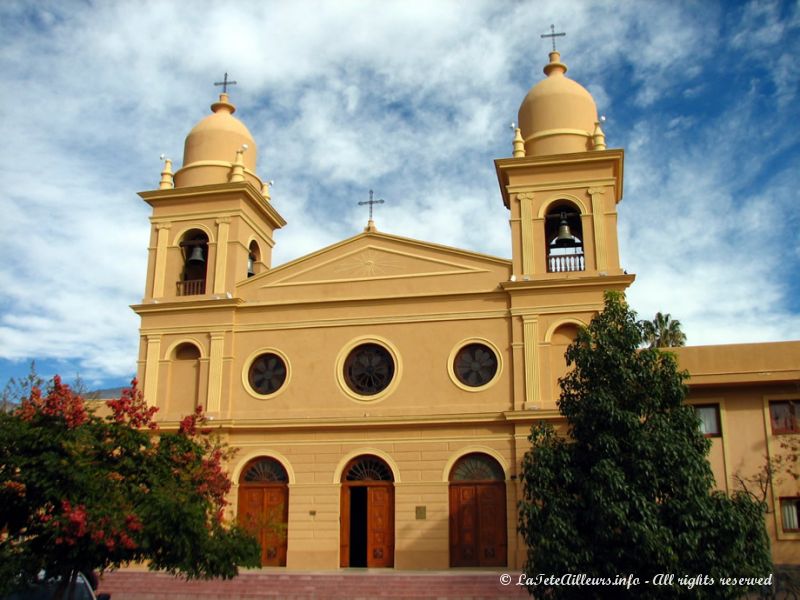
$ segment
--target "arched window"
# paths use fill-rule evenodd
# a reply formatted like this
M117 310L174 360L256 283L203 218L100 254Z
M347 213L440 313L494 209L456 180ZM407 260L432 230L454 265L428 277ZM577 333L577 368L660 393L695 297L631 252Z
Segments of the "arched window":
M561 389L559 380L567 374L571 367L567 365L565 354L568 348L577 338L579 325L575 323L570 322L563 323L556 328L552 335L549 348L550 376L546 378L550 382L551 390L551 396L554 400L559 397L561 393Z
M247 278L251 277L257 274L257 266L261 259L259 246L255 240L250 243L248 251L247 272Z
M460 458L455 464L451 470L450 475L450 482L483 481L505 481L505 476L502 467L495 459L488 455L480 453L471 453Z
M557 272L585 271L585 263L582 225L580 212L576 206L566 201L559 201L549 208L545 220L545 234L547 257L547 272Z
M252 483L259 484L277 483L282 484L288 483L289 479L285 468L276 460L272 458L260 458L250 463L243 473L240 480L240 484Z
M171 417L179 418L193 413L199 402L199 375L201 352L193 343L185 342L176 347L171 358L169 371L168 412Z
M184 261L181 280L177 282L177 295L182 296L205 294L206 286L208 251L208 237L204 232L195 229L187 232L180 243Z
M343 472L343 481L393 481L393 475L391 470L385 462L379 458L371 455L363 455L351 461Z

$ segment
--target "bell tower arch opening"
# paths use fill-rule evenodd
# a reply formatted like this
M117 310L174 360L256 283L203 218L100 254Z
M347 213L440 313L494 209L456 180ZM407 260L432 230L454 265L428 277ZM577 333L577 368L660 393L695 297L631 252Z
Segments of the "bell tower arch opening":
M261 254L259 246L257 242L254 240L250 242L248 249L247 268L247 276L248 278L252 277L258 273L260 269L261 258Z
M553 273L561 272L584 271L586 268L583 230L580 209L569 201L558 201L548 208L544 222L547 264L547 271Z
M206 294L206 288L208 257L208 236L202 231L198 229L193 229L186 232L179 245L182 251L183 263L180 279L177 283L177 295L182 296Z

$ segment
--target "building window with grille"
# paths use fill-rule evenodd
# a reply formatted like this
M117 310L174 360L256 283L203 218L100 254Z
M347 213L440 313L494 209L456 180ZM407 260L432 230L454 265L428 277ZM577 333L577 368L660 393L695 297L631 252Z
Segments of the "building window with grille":
M721 432L719 406L718 404L708 404L706 405L695 405L694 409L697 416L700 420L700 431L707 437L721 437Z
M774 401L769 403L772 434L789 434L800 433L800 410L798 401Z
M781 498L780 503L782 523L783 530L787 532L800 532L800 498L796 497L791 498Z

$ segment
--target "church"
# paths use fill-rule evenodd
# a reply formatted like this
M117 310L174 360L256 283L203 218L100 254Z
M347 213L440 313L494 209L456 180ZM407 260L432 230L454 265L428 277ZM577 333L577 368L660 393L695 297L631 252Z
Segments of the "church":
M371 219L359 234L282 265L272 265L271 253L286 222L271 203L269 185L256 173L257 145L225 91L186 136L182 166L176 172L166 160L158 189L139 194L152 208L144 300L132 308L141 318L138 376L147 402L158 407L159 426L170 430L199 404L237 454L231 464L230 515L260 537L263 565L307 569L349 568L444 569L452 567L522 568L526 550L517 532L518 473L531 425L545 419L560 424L558 380L566 371L564 352L577 333L602 307L605 290L625 291L636 279L620 265L616 210L623 197L624 150L608 148L592 95L569 77L558 52L552 51L541 79L522 100L511 156L494 161L500 189L495 210L508 213L511 235L510 260L380 232ZM740 479L756 475L767 457L778 457L790 437L800 435L800 342L677 348L680 365L690 371L690 398L712 443L710 459L719 489L734 491ZM776 477L767 483L768 525L775 563L800 563L800 489L793 479Z

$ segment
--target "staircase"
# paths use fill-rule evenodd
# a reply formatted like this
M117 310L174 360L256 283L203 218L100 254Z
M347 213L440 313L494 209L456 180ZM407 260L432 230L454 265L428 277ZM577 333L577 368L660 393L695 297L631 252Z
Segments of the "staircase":
M98 592L112 594L112 600L253 600L261 598L370 600L376 598L402 598L413 599L434 598L438 600L503 600L529 598L525 587L515 585L520 574L509 572L511 584L505 586L500 583L501 571L456 570L444 571L408 571L357 569L337 571L291 571L281 568L242 571L234 580L187 581L169 575L140 570L126 569L104 574Z

